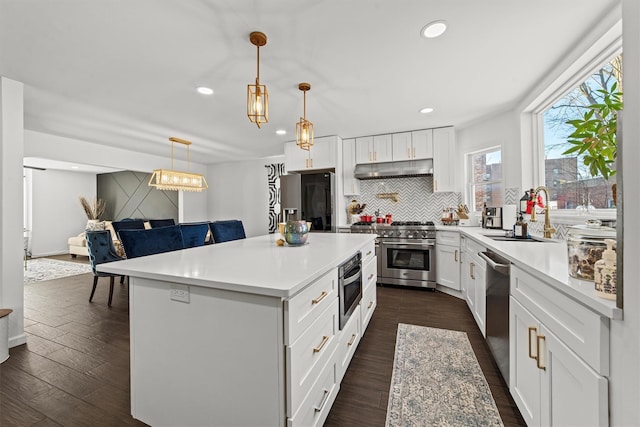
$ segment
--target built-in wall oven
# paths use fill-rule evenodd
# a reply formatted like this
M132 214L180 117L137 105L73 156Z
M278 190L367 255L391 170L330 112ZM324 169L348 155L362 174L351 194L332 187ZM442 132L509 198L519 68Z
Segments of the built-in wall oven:
M339 266L338 270L339 278L338 282L339 298L339 329L342 330L353 313L362 297L362 277L361 254L360 252Z
M424 222L413 221L405 222L396 221L391 224L372 224L358 223L351 226L351 232L360 233L376 233L378 268L377 283L407 286L411 286L435 289L436 285L435 258L435 235L436 231L434 223L430 221Z

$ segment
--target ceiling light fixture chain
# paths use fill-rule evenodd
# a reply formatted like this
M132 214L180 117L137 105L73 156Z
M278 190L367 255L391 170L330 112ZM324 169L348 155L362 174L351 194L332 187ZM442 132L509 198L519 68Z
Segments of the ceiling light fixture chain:
M205 175L188 172L190 169L190 148L191 142L180 138L172 137L168 139L171 141L171 169L158 169L154 170L149 180L148 185L160 190L173 191L190 191L199 192L209 187L204 176ZM187 172L182 172L174 170L174 143L179 143L187 146Z
M257 47L257 74L254 85L250 84L247 87L247 114L250 121L254 123L260 128L262 123L268 123L268 93L266 85L260 84L260 47L266 45L267 41L267 36L261 32L252 32L249 37L251 43Z
M306 92L310 90L311 86L309 83L303 82L298 85L299 90L303 91L303 116L296 125L296 143L301 149L309 151L314 144L314 127L313 123L306 119Z

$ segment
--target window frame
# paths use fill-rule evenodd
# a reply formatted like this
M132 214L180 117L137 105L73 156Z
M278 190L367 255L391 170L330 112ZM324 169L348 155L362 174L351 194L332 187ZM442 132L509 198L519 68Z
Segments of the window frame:
M483 148L479 150L471 151L465 153L465 161L466 165L465 169L466 173L466 196L465 198L471 210L478 212L475 208L475 199L474 186L478 184L501 184L504 192L505 187L504 166L503 158L504 152L502 145L494 145L494 146ZM500 151L501 164L503 168L502 171L502 179L497 180L478 182L473 181L473 165L472 156L479 155L493 152Z

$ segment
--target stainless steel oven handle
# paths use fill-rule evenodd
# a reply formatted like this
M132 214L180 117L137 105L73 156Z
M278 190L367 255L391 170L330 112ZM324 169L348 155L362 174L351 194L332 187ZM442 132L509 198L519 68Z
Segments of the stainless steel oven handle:
M383 242L382 244L388 247L392 247L411 246L419 246L423 247L428 246L435 246L435 243L430 242L426 243L400 243L396 242L390 243Z
M348 277L345 277L343 282L345 286L350 284L360 279L361 278L360 271L361 270L359 267L357 270L356 268L357 273L353 274Z

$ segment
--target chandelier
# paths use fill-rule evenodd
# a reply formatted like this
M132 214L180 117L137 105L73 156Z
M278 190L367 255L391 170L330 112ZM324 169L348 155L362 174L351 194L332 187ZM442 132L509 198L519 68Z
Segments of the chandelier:
M300 83L298 87L303 93L304 102L303 107L303 117L301 117L299 122L296 123L296 143L301 149L309 151L314 144L314 127L313 123L306 119L306 93L311 87L309 83Z
M160 190L201 192L203 190L209 188L204 175L188 172L182 172L173 170L174 147L174 143L179 143L187 146L187 170L189 167L190 156L189 147L192 143L179 138L172 137L168 139L171 141L171 169L158 169L154 170L150 178L148 185Z
M259 51L260 47L266 45L267 41L267 36L261 32L252 32L249 38L252 44L257 47L257 76L255 80L255 84L249 84L247 87L247 114L250 121L257 124L259 129L261 124L268 122L268 94L266 85L261 85L259 80L260 64L260 56Z

